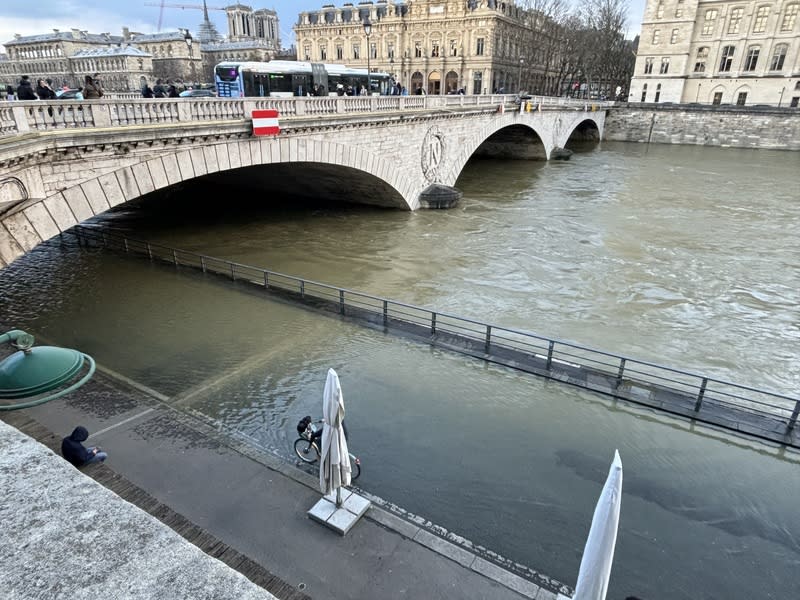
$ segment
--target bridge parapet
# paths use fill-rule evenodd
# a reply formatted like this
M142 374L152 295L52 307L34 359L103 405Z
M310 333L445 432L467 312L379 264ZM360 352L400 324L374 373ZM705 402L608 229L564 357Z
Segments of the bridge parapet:
M292 98L190 98L168 99L122 98L91 100L43 101L23 101L4 103L0 108L0 139L42 131L123 127L136 125L201 123L215 121L238 121L250 119L253 109L277 109L283 118L364 113L382 113L412 110L444 111L476 107L495 107L513 105L515 97L511 95L454 95L446 96L300 97ZM587 102L558 97L534 97L529 102L546 110L586 110ZM603 103L597 106L605 108L608 103Z

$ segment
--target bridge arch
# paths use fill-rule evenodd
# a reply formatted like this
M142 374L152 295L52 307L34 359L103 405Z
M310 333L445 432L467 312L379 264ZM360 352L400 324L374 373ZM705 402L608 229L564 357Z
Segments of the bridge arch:
M41 243L77 225L118 205L185 181L212 174L265 165L314 165L331 176L335 167L345 167L344 174L358 172L374 179L377 194L370 196L358 195L358 202L408 210L414 207L407 199L416 195L413 185L397 166L362 147L308 137L304 138L235 139L167 152L150 159L140 154L138 161L130 161L127 165L67 187L45 198L28 200L0 216L0 248L0 268L32 250Z
M517 113L506 113L502 116L490 120L461 145L461 151L454 157L450 168L444 176L442 182L446 185L453 186L467 162L486 141L491 139L493 135L503 130L508 129L519 133L526 131L531 133L530 141L535 143L534 139L538 138L542 145L544 153L543 159L549 154L549 150L543 128L538 128L531 123L519 121Z

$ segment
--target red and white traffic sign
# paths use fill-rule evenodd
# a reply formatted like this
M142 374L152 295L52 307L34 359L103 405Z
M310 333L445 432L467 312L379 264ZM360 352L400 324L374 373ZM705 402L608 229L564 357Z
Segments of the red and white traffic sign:
M257 136L266 135L277 135L280 133L279 120L279 114L277 110L270 109L266 110L252 110L253 134Z

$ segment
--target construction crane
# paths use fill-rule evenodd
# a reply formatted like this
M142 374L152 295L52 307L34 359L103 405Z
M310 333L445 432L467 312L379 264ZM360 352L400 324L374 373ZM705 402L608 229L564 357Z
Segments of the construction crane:
M209 22L208 13L209 10L214 10L225 11L225 7L208 7L205 0L202 5L192 4L181 4L167 3L163 0L160 2L147 2L143 4L146 6L160 7L157 29L160 33L162 27L164 8L196 9L204 11L204 18L205 22Z

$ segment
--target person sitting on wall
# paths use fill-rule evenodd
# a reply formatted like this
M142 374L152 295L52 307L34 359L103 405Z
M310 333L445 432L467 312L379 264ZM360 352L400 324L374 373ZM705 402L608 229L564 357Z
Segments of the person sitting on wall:
M62 441L61 449L62 455L67 461L77 467L81 467L91 463L104 462L107 457L107 453L98 446L87 448L83 446L82 442L86 441L89 437L88 430L82 426L77 426L70 436L65 437Z

